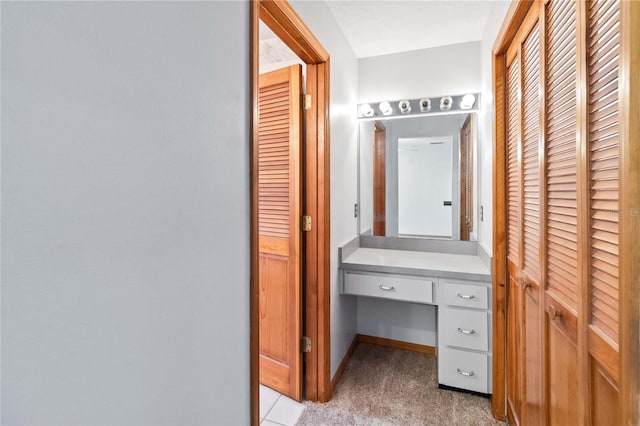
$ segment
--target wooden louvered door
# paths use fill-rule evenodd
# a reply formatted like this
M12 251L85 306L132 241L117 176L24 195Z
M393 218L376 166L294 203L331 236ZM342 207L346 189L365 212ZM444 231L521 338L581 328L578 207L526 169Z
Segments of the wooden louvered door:
M520 226L521 187L520 166L520 66L519 55L515 55L512 61L507 67L506 101L507 125L507 165L506 176L507 192L506 197L508 222L507 235L507 313L506 317L507 327L507 408L510 421L515 424L519 424L523 392L521 368L522 351L521 338L521 304L522 293L519 286L521 264L520 257L520 241L521 237Z
M259 80L258 182L259 286L259 324L260 382L296 400L300 400L302 395L302 355L300 349L300 340L302 336L302 300L300 259L301 253L301 142L302 138L301 91L301 66L296 65L260 75Z
M540 84L540 31L537 7L528 12L533 15L531 27L526 27L527 34L522 43L520 51L522 66L522 95L521 99L522 111L521 147L522 157L521 167L522 171L522 205L521 210L522 224L521 231L522 267L520 284L522 292L523 357L522 362L524 393L522 415L527 424L540 424L542 416L541 373L541 364L542 354L539 343L541 339L540 282L540 235L541 229L540 198L540 155L541 149L540 126Z
M544 339L542 343L546 360L545 391L547 424L562 425L579 423L578 408L576 397L579 393L578 315L579 307L578 223L577 164L579 149L577 138L577 62L578 36L577 31L578 5L575 1L553 0L546 4L544 13L545 27L545 113L547 118L545 126L545 177L546 207L544 213L546 222L545 233L546 250L545 263L544 306L547 314L543 316L544 326Z
M513 424L578 425L638 425L640 385L640 279L640 206L640 99L637 95L640 79L640 2L633 0L543 0L531 2L517 0L495 49L496 149L494 244L495 268L494 292L506 285L506 343L503 351L498 340L496 357L507 356L506 385L496 391L506 391L506 415ZM493 408L498 417L503 411L504 403L494 401Z
M623 136L621 79L623 75L622 7L626 6L622 0L548 0L532 3L505 51L504 146L505 176L504 180L507 281L507 416L513 424L532 424L567 425L572 424L615 425L623 423L617 408L621 403L620 313L623 303L620 299L620 224L625 211L620 208Z
M590 416L593 424L620 424L617 410L611 410L607 407L618 406L619 390L619 261L619 166L620 160L619 89L621 48L620 25L620 0L592 0L586 4L586 74L587 78L586 129L586 146L587 160L585 167L588 178L588 215L586 219L590 235L586 252L590 254L588 263L587 308L585 314L588 354L587 364L590 386L590 411L585 415Z
M537 3L529 10L525 23L516 35L508 53L506 94L507 108L507 204L508 216L507 243L508 283L507 318L507 407L509 420L515 424L539 424L542 419L543 402L542 393L542 352L539 344L542 334L541 324L540 245L541 224L540 195L541 176L540 161L541 144L540 129L541 111L540 87L541 83L539 9Z

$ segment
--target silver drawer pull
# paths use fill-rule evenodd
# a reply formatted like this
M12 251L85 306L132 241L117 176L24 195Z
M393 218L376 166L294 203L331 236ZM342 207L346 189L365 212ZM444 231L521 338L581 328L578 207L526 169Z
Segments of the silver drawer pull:
M383 290L384 291L395 291L395 287L391 286L389 286L379 285L379 289Z
M462 334L467 335L475 335L476 333L476 331L474 329L468 330L463 329L459 328L458 327L457 331Z
M457 296L462 299L471 300L476 298L475 295L469 295L458 293L457 292Z
M457 374L467 377L470 377L475 375L474 371L469 371L469 372L462 370L458 368L457 370Z

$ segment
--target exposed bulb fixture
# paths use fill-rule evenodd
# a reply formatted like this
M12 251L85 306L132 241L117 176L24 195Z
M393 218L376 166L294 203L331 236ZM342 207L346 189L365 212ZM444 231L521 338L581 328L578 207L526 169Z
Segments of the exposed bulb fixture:
M380 103L378 107L381 113L386 116L390 115L393 113L393 109L388 101L384 101Z
M379 119L398 119L419 116L442 114L467 114L471 111L479 109L482 103L480 93L467 93L469 94L451 95L384 101L379 101L372 103L365 103L357 104L356 109L356 113L359 120L369 121Z
M403 100L398 102L398 107L401 113L403 114L407 114L411 112L411 106L409 101L407 100Z
M421 113L422 112L427 112L431 110L431 103L430 99L426 98L422 98L424 99L420 99L419 104Z
M374 111L370 104L366 103L360 105L360 114L365 117L371 117L374 115Z
M474 105L476 101L476 100L475 96L471 94L466 94L468 95L464 95L462 99L460 104L460 108L464 110L471 109Z
M453 103L452 98L451 96L443 96L440 101L440 110L445 111L447 111L451 109Z

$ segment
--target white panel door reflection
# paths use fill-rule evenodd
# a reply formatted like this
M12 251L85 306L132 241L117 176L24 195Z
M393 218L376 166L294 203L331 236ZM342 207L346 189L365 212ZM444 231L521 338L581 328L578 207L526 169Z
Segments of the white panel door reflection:
M452 191L452 136L440 137L398 138L398 233L402 236L416 236L448 239L452 237Z

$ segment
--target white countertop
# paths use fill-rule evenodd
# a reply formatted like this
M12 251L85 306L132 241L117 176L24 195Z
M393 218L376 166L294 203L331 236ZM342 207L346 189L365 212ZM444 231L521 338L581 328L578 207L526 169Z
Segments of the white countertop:
M468 255L413 251L369 248L358 248L351 255L344 259L342 263L346 265L364 265L395 268L408 268L413 269L483 275L490 276L490 270L478 256Z

